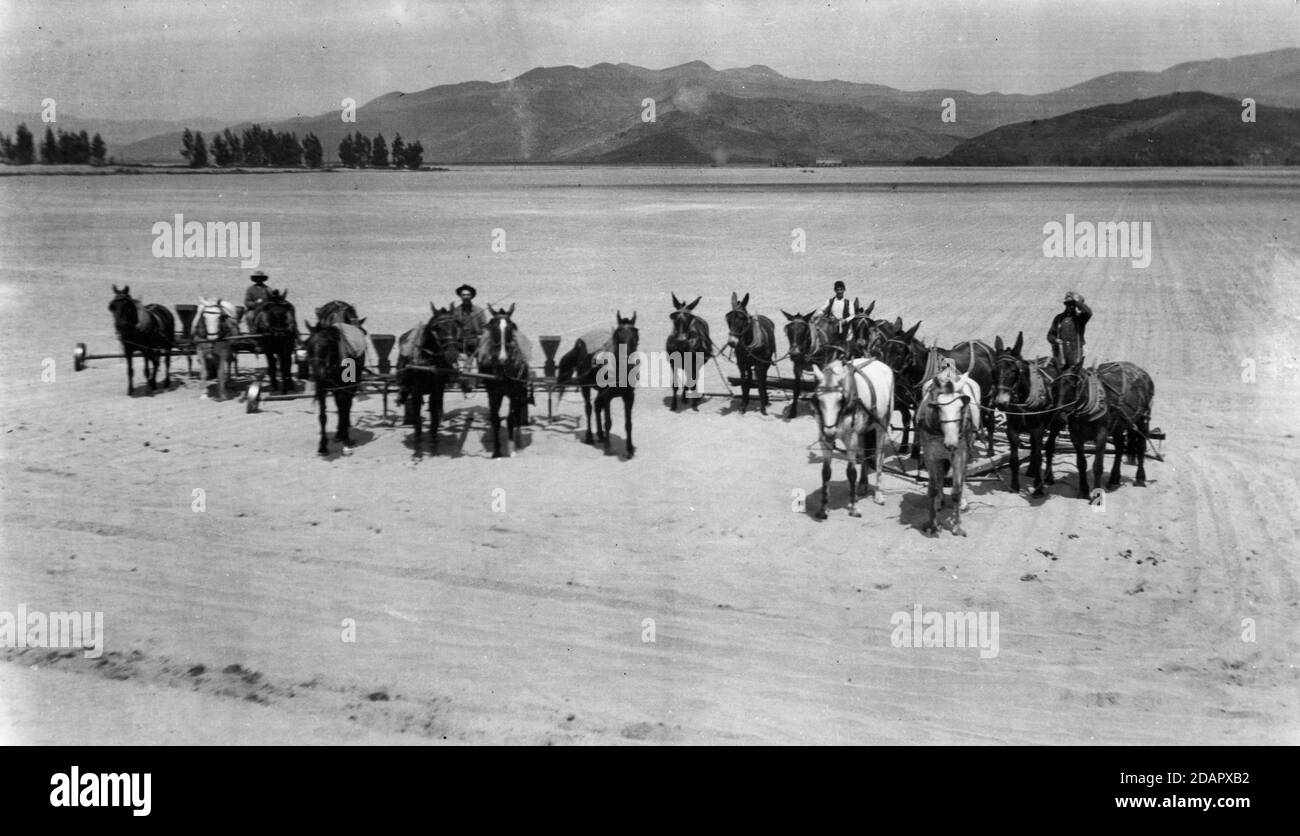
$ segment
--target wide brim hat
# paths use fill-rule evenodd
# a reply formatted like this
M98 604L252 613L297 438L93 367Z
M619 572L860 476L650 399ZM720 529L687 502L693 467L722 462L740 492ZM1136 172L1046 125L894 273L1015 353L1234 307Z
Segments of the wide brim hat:
M464 284L455 289L455 295L460 296L463 291L469 291L471 298L476 297L477 293L476 289L472 286L467 284Z
M260 270L251 275L250 280L255 282L268 280L269 276Z

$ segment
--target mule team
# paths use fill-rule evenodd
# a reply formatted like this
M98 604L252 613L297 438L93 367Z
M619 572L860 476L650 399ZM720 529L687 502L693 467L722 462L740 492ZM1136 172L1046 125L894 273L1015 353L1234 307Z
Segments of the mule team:
M882 505L879 483L884 448L895 409L902 417L901 454L924 458L929 476L930 513L926 533L937 534L945 471L953 478L953 534L964 534L960 518L967 457L978 435L986 432L989 456L993 454L994 410L1006 414L1013 491L1020 491L1020 436L1028 433L1034 496L1053 483L1051 462L1057 434L1064 424L1075 446L1080 496L1099 496L1106 440L1111 439L1115 452L1108 488L1119 486L1121 452L1137 462L1136 485L1145 485L1144 460L1154 386L1147 372L1129 362L1115 362L1084 369L1081 355L1058 351L1054 358L1023 358L1023 331L1012 345L967 340L949 349L925 346L916 336L921 322L905 329L902 320L872 319L875 302L864 308L854 299L851 313L832 314L829 306L809 314L783 313L796 390L785 417L796 416L804 372L813 372L817 383L811 401L817 416L823 462L820 519L826 519L832 460L838 451L846 455L850 514L856 517L859 493ZM468 374L481 379L488 391L495 457L501 456L500 407L508 399L506 438L513 442L526 421L531 385L527 344L512 319L514 306L467 317L465 309L431 307L432 316L399 339L398 380L420 449L422 399L428 398L432 449L436 454L444 391L449 382ZM635 313L628 319L619 314L609 338L581 337L560 360L556 385L580 387L587 417L586 442L600 441L609 448L613 398L622 399L627 456L633 457L632 416L635 374L624 368L607 377L617 385L598 383L601 363L629 363L640 345ZM332 392L340 416L335 439L350 447L350 409L365 361L365 333L353 306L335 301L317 310L317 324L308 323L306 348L319 406L320 454L327 454L325 397ZM740 372L743 410L756 386L761 410L766 415L768 368L778 360L773 320L748 311L749 297L732 295L724 350L731 350ZM129 394L133 385L131 355L142 353L150 390L155 388L160 356L170 361L174 330L172 314L162 305L144 305L117 287L110 306L127 361ZM698 408L699 359L719 356L705 320L693 312L701 298L686 304L673 294L672 329L665 346L674 369L671 408L678 411L678 392ZM271 290L251 314L250 326L261 341L272 383L290 389L290 359L297 340L294 310L285 293ZM203 299L194 333L196 350L225 397L225 373L239 329L233 305ZM1090 440L1096 448L1091 494L1083 446ZM476 360L477 372L466 372L466 348ZM867 463L871 457L877 484L870 488ZM596 435L592 433L592 388Z

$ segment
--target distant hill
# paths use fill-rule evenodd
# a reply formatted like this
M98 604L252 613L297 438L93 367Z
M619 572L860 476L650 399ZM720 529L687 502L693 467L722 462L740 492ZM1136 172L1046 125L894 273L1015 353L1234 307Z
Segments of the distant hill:
M1300 106L1300 48L1180 65L1158 73L1116 72L1060 91L1039 95L974 94L960 90L902 91L886 86L837 80L815 81L788 78L764 65L718 71L700 61L656 71L628 64L537 68L505 82L463 82L411 93L391 92L357 108L357 123L343 123L338 112L265 124L274 130L317 134L332 160L344 135L355 131L421 141L427 160L437 162L696 161L719 159L761 161L836 156L849 160L888 162L944 154L963 141L1007 124L1052 118L1076 110L1191 89L1241 98L1249 95L1261 105ZM179 130L119 148L123 160L179 162ZM948 97L956 102L957 122L941 122L941 102ZM655 99L656 120L641 122L643 99Z
M1090 108L1045 120L1037 120L1002 127L966 141L933 164L960 166L1174 166L1227 165L1300 165L1300 110L1257 106L1254 123L1243 122L1241 101L1199 92L1171 94L1124 103Z

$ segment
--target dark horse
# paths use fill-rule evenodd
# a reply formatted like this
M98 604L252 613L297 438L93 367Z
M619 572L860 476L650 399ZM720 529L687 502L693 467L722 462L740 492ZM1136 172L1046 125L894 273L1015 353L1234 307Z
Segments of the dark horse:
M747 410L751 388L756 375L760 396L760 412L766 416L769 403L767 388L767 376L769 367L773 364L776 350L775 330L773 323L768 317L749 313L747 309L749 294L739 300L733 291L731 298L731 310L725 315L729 332L728 345L734 349L736 362L740 372L742 392L742 414Z
M281 393L291 393L294 389L292 370L293 354L298 342L295 307L287 301L287 291L271 290L268 297L254 312L249 321L253 333L261 335L261 347L267 359L268 376L270 384L274 389L278 376Z
M597 374L599 370L596 361L597 353L602 350L607 351L611 348L611 343L607 341L602 345L593 345L600 337L589 335L575 339L573 347L561 357L557 365L556 390L559 398L562 398L566 386L575 385L580 389L584 403L584 412L587 424L585 443L593 444L591 391L597 384ZM597 432L603 441L604 435L603 426L597 426Z
M681 388L683 398L691 401L693 411L697 410L700 396L698 390L699 378L704 366L714 353L707 322L692 312L703 297L698 297L688 304L682 302L672 293L672 300L675 310L669 315L674 327L666 342L666 351L672 371L672 392L671 409L675 412L678 406L678 370L684 372Z
M432 317L424 324L401 335L397 368L398 381L402 391L401 401L406 404L414 425L416 453L418 457L422 433L421 407L423 396L428 396L432 453L437 456L438 440L438 429L443 409L443 399L445 390L455 376L461 338L461 328L450 307L442 309L430 303ZM421 368L408 368L413 365Z
M612 424L611 402L617 395L623 402L627 458L632 458L635 453L632 437L632 413L639 370L634 355L638 351L639 333L635 326L636 312L629 319L621 318L621 312L616 312L616 325L609 344L610 348L597 354L595 359L598 366L596 381L598 391L595 401L595 420L607 452L610 446L610 431Z
M787 320L784 329L790 347L788 352L793 368L794 395L785 416L787 420L796 417L804 372L812 370L813 366L824 368L837 359L845 360L846 351L840 340L839 325L833 318L822 316L814 312L807 314L791 314L781 310Z
M347 324L356 326L364 331L363 327L365 320L360 318L354 306L344 301L338 300L332 300L316 310L318 327L340 324Z
M1144 463L1154 385L1149 375L1139 367L1129 362L1102 363L1091 369L1083 369L1081 361L1063 371L1057 381L1056 405L1064 413L1075 449L1079 479L1078 496L1100 501L1106 440L1111 437L1114 447L1114 462L1106 489L1119 487L1122 454L1126 453L1137 460L1136 486L1144 488L1146 477ZM1094 491L1090 494L1084 447L1086 441L1092 441L1096 448L1093 475ZM1049 444L1047 466L1050 473L1052 448Z
M144 374L151 392L157 388L156 378L161 356L166 358L165 388L170 384L170 355L174 344L175 328L174 317L166 307L156 304L145 305L129 296L129 285L119 289L113 284L114 297L107 307L114 317L115 327L125 354L128 382L128 396L133 392L133 358L136 351L141 354Z
M870 350L881 327L888 323L884 320L875 320L870 317L877 303L873 300L865 309L861 306L859 300L854 298L854 313L847 326L847 341L846 348L849 359L856 359L869 356Z
M318 455L328 455L326 396L332 392L338 413L338 422L334 440L342 442L348 452L354 446L350 436L350 412L353 400L360 386L365 360L365 335L358 327L346 324L326 325L307 323L309 335L305 344L319 411L320 438L318 448Z
M918 322L911 328L903 332L901 318L897 318L894 323L881 325L868 352L884 359L895 372L896 401L903 423L903 435L899 453L905 455L909 448L909 429L914 422L916 406L920 403L923 383L934 376L945 358L953 360L957 372L967 375L979 386L982 399L980 406L981 419L979 423L987 432L988 455L993 456L995 421L990 404L992 398L994 350L982 341L965 341L950 349L928 348L914 336L922 323ZM921 451L917 448L912 450L914 457L919 457Z
M518 430L526 424L530 373L527 354L521 346L517 327L511 318L515 308L513 303L510 308L498 310L488 306L489 321L480 339L477 351L477 366L481 374L491 376L483 379L488 394L490 419L494 445L493 459L504 456L500 437L501 407L503 399L508 398L510 402L506 420L507 441L518 444Z
M1020 491L1019 450L1021 433L1028 432L1030 436L1030 458L1026 475L1033 479L1033 497L1044 496L1043 484L1052 484L1050 471L1043 467L1043 436L1045 430L1050 430L1049 443L1054 446L1059 414L1053 403L1053 378L1049 371L1050 357L1031 361L1022 358L1023 332L1019 332L1015 345L1007 349L1000 336L995 339L995 364L993 405L1007 415L1006 428L1010 451L1011 492Z

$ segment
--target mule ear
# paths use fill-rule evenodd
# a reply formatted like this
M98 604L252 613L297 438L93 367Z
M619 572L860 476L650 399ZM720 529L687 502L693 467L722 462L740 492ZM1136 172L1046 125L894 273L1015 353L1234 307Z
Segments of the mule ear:
M1020 356L1023 345L1023 331L1018 332L1017 340L1012 350L1013 354Z
M864 315L870 315L873 311L876 304L876 300L872 300L872 301L868 306L863 312Z
M895 330L901 332L903 329L903 322L900 316L895 318L894 325Z
M672 301L675 308L679 309L683 306L679 299L676 297L675 292L672 295Z
M486 307L488 313L490 317L494 317L498 314L496 310L490 302Z
M433 301L428 302L432 313L436 314L439 313L439 309Z
M117 287L115 283L111 285L114 293L117 294L121 292Z
M621 310L616 309L616 325L622 324Z
M791 314L787 312L780 308L780 312L790 321L797 319L797 316Z
M633 314L628 324L635 325L637 317L637 314L635 310L634 310Z
M687 305L686 309L689 311L693 310L698 304L701 300L703 296L697 296L696 300Z
M733 291L731 294L731 302L733 308L737 307L739 300L737 294Z
M919 321L903 335L904 340L910 341L910 340L914 339L916 333L922 323Z
M360 318L357 323L357 327L359 328L364 325L365 322L367 318Z
M515 310L517 303L512 303L510 307L506 312L506 317L511 317Z
M995 339L995 344L994 348L996 353L1004 353L1005 347L1002 339L999 335Z
M750 294L748 292L745 297L741 300L740 304L742 308L747 306L750 298Z

